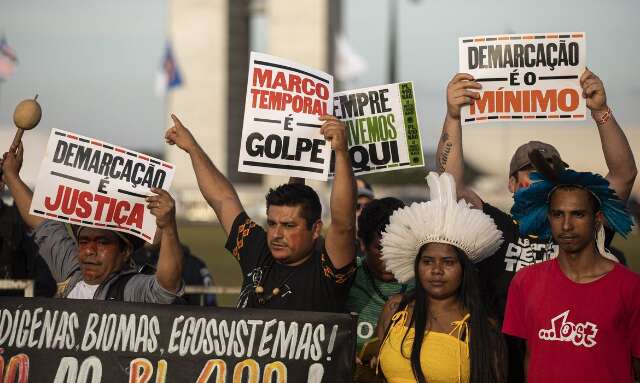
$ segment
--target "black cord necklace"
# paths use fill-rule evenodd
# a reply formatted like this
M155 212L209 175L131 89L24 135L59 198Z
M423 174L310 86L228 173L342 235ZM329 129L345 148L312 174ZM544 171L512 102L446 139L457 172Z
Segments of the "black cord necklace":
M269 295L265 296L265 292L264 285L267 279L268 275L271 270L275 265L275 261L272 257L272 261L268 268L266 268L266 271L254 289L254 291L256 298L258 304L263 305L267 303L273 299L281 294L283 287L286 283L295 273L298 269L298 267L294 267L294 270L289 273L276 287L274 287Z

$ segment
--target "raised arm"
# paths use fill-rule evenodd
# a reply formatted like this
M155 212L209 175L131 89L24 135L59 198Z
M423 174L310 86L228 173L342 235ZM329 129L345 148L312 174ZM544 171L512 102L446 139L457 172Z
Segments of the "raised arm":
M587 107L591 110L592 116L597 125L601 141L602 149L609 172L606 177L611 186L621 200L627 201L637 174L637 170L632 150L624 133L618 124L607 103L606 94L603 83L598 76L587 69L579 79L583 90L583 96L586 100Z
M156 270L156 278L161 286L168 291L175 293L180 289L182 277L183 259L183 254L179 239L175 217L175 204L173 199L167 191L160 189L152 188L151 191L157 195L147 197L147 206L152 214L156 217L156 223L161 233L161 238L159 254Z
M16 150L7 152L3 156L2 163L3 181L8 187L22 218L28 227L34 229L40 225L46 219L36 216L30 215L29 212L33 193L29 188L22 180L19 175L22 164L24 151L22 142L21 141Z
M217 168L194 138L190 131L186 128L176 116L172 114L174 125L167 130L165 137L167 143L171 145L175 144L189 154L191 159L193 168L196 175L199 188L204 198L213 209L227 236L230 232L234 219L244 210L235 190L229 181Z
M482 208L482 201L475 192L467 188L464 182L464 160L462 142L462 131L460 117L460 110L462 106L471 104L473 100L479 98L479 93L472 90L481 88L481 85L473 79L471 75L463 73L457 73L449 83L447 87L447 112L443 126L441 137L438 143L436 158L439 173L447 172L453 175L456 183L457 193L459 198L464 198L476 208Z
M335 152L335 176L330 199L331 223L326 236L325 246L328 255L334 267L341 268L352 262L355 256L355 220L356 186L348 150L344 123L333 116L326 115L320 118L324 121L320 131L331 143L331 147Z

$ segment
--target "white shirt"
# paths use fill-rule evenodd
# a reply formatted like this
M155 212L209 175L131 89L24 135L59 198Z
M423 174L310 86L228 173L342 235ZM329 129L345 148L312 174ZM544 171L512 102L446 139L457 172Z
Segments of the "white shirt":
M81 280L76 284L67 297L71 299L93 299L96 290L100 284L90 285Z

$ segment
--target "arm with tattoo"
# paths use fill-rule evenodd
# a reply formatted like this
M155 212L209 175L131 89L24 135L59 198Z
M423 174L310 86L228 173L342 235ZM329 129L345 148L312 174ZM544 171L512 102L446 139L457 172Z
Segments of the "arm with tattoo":
M441 137L439 141L436 155L437 167L440 173L445 172L452 174L456 183L457 193L459 198L464 198L476 208L481 208L482 204L482 200L472 191L467 189L464 183L464 163L462 143L462 132L460 118L460 110L462 106L470 104L479 97L479 93L473 90L481 89L481 85L477 82L473 81L473 77L468 74L459 73L454 76L447 88L447 114L443 126Z

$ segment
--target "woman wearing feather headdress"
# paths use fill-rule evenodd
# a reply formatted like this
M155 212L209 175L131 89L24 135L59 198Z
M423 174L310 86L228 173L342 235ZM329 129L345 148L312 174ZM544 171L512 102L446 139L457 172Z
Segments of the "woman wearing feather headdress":
M491 255L502 244L502 235L491 218L462 200L457 201L454 178L446 172L439 176L432 172L427 178L431 198L430 202L416 203L394 212L382 236L382 256L387 268L399 282L416 279L416 288L403 296L395 296L386 304L378 324L378 337L383 340L379 354L379 366L388 382L504 382L504 346L498 327L490 319L481 297L478 277L474 264Z
M521 230L533 233L545 238L551 237L559 246L559 257L526 268L517 273L509 288L503 332L524 339L527 347L525 366L528 382L633 382L632 361L636 364L636 379L640 364L640 276L617 263L615 257L607 252L604 246L603 224L606 220L611 228L623 236L631 231L632 222L620 200L609 186L609 182L599 175L587 172L578 172L542 165L536 166L542 172L531 174L532 186L516 193L512 214L518 220ZM562 360L562 367L556 364Z

